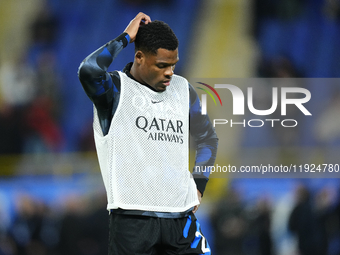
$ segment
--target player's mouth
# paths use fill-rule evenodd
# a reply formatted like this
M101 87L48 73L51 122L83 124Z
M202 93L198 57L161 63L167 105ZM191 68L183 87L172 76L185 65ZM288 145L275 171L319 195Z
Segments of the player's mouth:
M166 80L161 83L165 86L169 86L170 84L170 80Z

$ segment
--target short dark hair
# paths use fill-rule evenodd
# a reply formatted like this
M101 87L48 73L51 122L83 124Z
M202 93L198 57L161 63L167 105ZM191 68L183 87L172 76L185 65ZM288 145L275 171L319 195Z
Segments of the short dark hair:
M149 53L156 55L159 48L163 48L169 50L176 50L178 47L178 40L175 34L168 24L162 21L155 20L151 22L146 25L142 25L139 29L135 41L135 51L141 50L141 51Z

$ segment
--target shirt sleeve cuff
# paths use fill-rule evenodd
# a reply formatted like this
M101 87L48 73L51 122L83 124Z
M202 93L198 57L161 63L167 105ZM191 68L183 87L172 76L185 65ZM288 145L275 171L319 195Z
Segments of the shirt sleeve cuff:
M207 182L208 182L208 179L204 177L201 175L193 175L194 179L194 180L196 184L197 189L199 190L202 195L203 198L203 194L205 190Z
M129 34L125 33L123 34L126 34L125 37L126 38L128 43L130 43L131 38L130 38Z
M122 41L124 49L129 43L130 41L130 36L125 32L123 33L116 38L115 40L120 41Z

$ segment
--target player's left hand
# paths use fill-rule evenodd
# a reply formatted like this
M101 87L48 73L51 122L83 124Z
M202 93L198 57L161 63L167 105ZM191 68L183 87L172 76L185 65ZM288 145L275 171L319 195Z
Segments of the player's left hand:
M199 203L201 203L202 195L200 191L198 189L197 192ZM200 205L201 204L199 204L195 206L192 212L195 213L196 213Z

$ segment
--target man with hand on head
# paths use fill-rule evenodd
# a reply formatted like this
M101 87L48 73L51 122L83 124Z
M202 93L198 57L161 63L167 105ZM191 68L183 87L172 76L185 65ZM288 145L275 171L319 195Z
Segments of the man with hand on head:
M198 209L210 172L201 172L197 169L214 165L218 140L213 127L207 115L201 115L201 111L199 99L195 91L185 78L174 74L174 69L178 59L178 40L171 28L162 21L152 21L148 15L140 12L129 24L123 33L88 56L80 65L78 75L84 89L94 105L94 136L100 167L106 190L110 215L110 227L109 254L211 254L208 243L201 231L200 225L194 214ZM135 53L134 62L126 65L123 71L106 72L109 66L119 53L129 43L135 42ZM189 140L190 134L196 140L196 156L195 169L192 176L188 168ZM189 117L191 122L189 132Z

